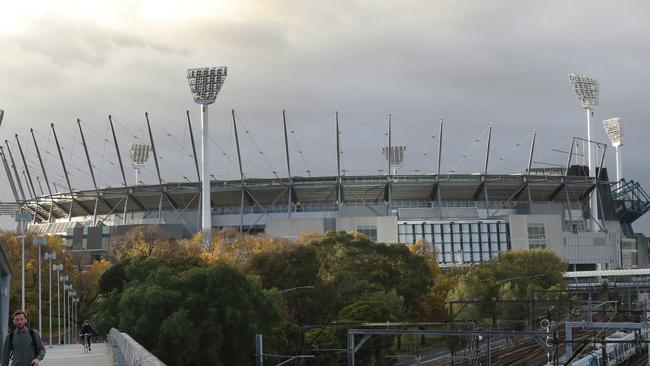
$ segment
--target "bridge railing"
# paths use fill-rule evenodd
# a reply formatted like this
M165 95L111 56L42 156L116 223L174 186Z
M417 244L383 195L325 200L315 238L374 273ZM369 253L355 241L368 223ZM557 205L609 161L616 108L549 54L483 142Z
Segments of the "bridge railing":
M143 347L127 334L122 332L112 327L107 338L108 342L113 346L116 364L119 366L167 366L155 356Z

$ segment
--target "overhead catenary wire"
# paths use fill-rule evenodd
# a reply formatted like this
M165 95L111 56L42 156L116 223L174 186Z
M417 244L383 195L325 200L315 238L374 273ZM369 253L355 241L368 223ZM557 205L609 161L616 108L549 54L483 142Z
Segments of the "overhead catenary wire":
M466 151L452 168L452 169L448 171L451 173L455 173L457 168L464 162L471 153L473 150L477 145L484 137L487 133L490 127L486 127L477 138L476 137L471 145L470 143L470 145Z
M273 167L252 134L249 129L241 118L241 117L237 119L239 120L238 121L242 126L246 135L247 135L255 146L257 150L257 151L262 158L262 159L271 170L272 174L277 178L279 178L279 176L277 172Z

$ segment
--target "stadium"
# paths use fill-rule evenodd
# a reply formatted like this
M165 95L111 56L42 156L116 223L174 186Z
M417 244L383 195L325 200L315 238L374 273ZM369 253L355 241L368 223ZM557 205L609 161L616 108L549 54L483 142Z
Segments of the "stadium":
M190 113L187 111L187 134L191 140L191 153L179 143L180 150L164 143L157 149L150 122L157 123L164 134L174 140L174 134L161 124L162 120L145 113L146 122L139 137L128 129L133 123L116 121L119 132L129 131L134 142L128 146L128 156L136 176L134 184L127 182L122 154L111 115L103 138L95 124L77 121L79 135L63 130L72 141L73 148L63 148L53 123L49 137L39 133L41 141L46 138L50 144L42 155L32 129L33 152L26 158L17 134L14 153L7 139L0 153L15 203L0 205L1 213L26 212L32 234L64 235L70 248L93 252L97 257L110 248L111 240L140 225L157 225L176 238L186 237L202 230L202 214L210 217L211 229L232 228L244 233L262 233L295 241L304 232L351 231L360 232L379 242L406 244L420 243L435 253L442 267L470 265L490 260L500 253L516 249L549 249L567 261L571 270L599 270L648 267L648 239L634 231L631 224L650 209L650 198L638 183L624 179L620 170L619 149L622 144L622 126L619 118L604 121L604 127L617 152L616 179L610 180L604 161L607 144L574 136L561 164L536 163L547 167L533 167L536 132L532 134L527 167L516 174L494 174L490 168L492 125L470 146L485 143L484 165L480 172L461 174L454 168L442 173L443 123L441 119L437 139L437 170L421 169L406 173L399 170L404 163L407 146L392 144L391 118L389 114L386 144L380 149L386 165L374 173L352 174L342 167L338 111L336 115L336 174L312 175L291 125L287 128L286 113L282 112L284 138L282 142L286 159L286 175L282 176L273 168L273 177L253 178L245 176L236 118L233 109L231 142L235 141L237 165L240 179L222 179L210 174L209 185L202 187L201 176L208 176L207 159L200 161L204 172L200 172ZM163 158L161 151L167 156L191 156L194 164L179 161L178 167L187 171L196 168L197 182L189 179L190 173L178 171L185 181L164 181L161 174ZM90 150L104 162L120 168L121 177L113 173L104 174L118 183L100 188L97 162L92 164ZM596 81L571 74L570 78L587 112L597 101L579 94ZM294 139L307 176L291 173L291 155L288 135ZM83 125L105 141L102 153L85 139ZM143 183L141 175L151 156L156 167L152 175L157 184ZM93 189L73 188L70 177L74 174L92 184ZM258 160L269 162L259 144L254 140ZM25 168L20 175L14 155L19 156ZM316 130L310 127L307 134L323 140ZM79 141L85 154L72 154ZM202 206L202 190L211 192ZM60 161L60 171L47 157ZM252 138L251 128L245 128L245 134ZM85 161L89 170L81 172ZM81 160L77 163L70 161L75 156Z
M325 232L331 230L359 231L380 242L410 244L422 241L435 249L440 266L462 266L489 260L501 252L517 249L545 248L553 251L569 262L573 269L586 270L647 267L647 238L632 231L631 223L650 208L650 201L641 187L633 182L609 182L605 168L598 179L586 175L587 167L573 165L566 168L531 169L527 174L441 174L289 177L264 179L211 180L212 224L214 229L232 228L248 233L262 233L295 240L302 232ZM69 246L99 252L108 249L112 239L137 225L159 225L178 238L188 236L200 230L200 184L195 181L75 191L35 197L25 200L23 206L35 215L29 229L32 233L64 235ZM590 217L589 196L595 190L599 196L598 219Z

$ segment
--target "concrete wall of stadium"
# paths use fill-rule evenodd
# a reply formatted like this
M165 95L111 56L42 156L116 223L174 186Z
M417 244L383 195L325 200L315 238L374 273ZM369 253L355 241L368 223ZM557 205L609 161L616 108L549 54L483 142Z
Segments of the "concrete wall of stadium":
M412 208L400 208L389 210L386 205L341 206L335 211L299 212L278 212L249 214L213 215L213 227L218 229L229 227L237 229L241 224L245 231L252 227L257 232L262 231L274 236L295 240L304 232L351 231L363 232L380 242L408 244L414 242L417 232L412 237L400 231L404 227L425 227L421 238L428 243L426 229L433 227L430 238L436 237L435 228L449 229L450 235L461 241L489 233L463 233L464 228L487 227L494 225L507 225L507 246L500 245L495 249L486 249L485 243L474 250L483 252L469 255L463 251L469 247L463 242L451 243L453 253L449 257L441 256L438 261L444 266L460 266L488 260L497 252L515 249L528 249L532 247L531 227L543 228L543 237L535 240L565 260L576 270L630 268L648 268L648 239L642 235L632 238L624 237L619 221L604 221L604 231L591 232L589 220L575 219L582 216L579 211L568 212L561 204L536 204L531 207L526 205L521 207L491 209L489 213L483 208L472 207ZM163 212L160 218L157 212L142 212L127 215L126 225L158 224L175 225L174 232L189 236L198 230L199 217L196 211L174 212ZM74 241L70 236L70 229L91 225L91 218L75 218L74 222L33 225L32 230L68 235L68 239ZM121 215L113 215L105 218L104 225L111 227L121 227L125 220ZM76 244L89 248L98 246L87 241ZM49 229L42 225L59 225L58 229ZM501 232L500 240L505 240ZM105 243L100 248L107 248Z

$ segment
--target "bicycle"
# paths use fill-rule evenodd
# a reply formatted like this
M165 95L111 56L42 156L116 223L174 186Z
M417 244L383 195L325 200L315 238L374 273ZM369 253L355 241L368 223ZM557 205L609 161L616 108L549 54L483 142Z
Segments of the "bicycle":
M91 348L90 347L90 338L91 334L87 333L84 333L80 335L84 350L84 353L86 353L90 352Z

